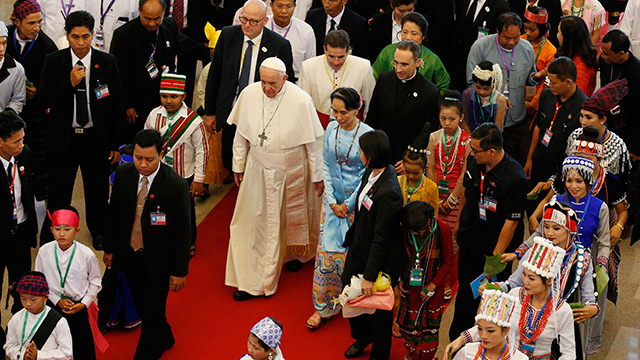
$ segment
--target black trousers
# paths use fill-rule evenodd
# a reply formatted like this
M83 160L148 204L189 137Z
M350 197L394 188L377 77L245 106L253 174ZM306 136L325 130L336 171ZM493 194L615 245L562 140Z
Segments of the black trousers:
M67 320L70 330L73 344L72 346L74 359L81 360L96 360L96 354L92 331L90 326L87 307L74 314L65 314L58 305L54 305L49 299L47 302L49 306L57 311Z
M5 268L8 270L8 279L9 285L20 280L21 276L25 273L31 270L31 249L30 242L33 236L33 230L25 223L18 225L14 233L7 238L0 242L0 272L0 289L2 288ZM15 290L10 293L14 300L11 309L11 313L14 314L23 308L19 295ZM6 341L6 335L3 328L0 326L0 358L4 357L4 351L3 347ZM2 294L0 294L0 301L2 298Z
M191 245L195 246L197 235L197 229L195 211L195 201L194 197L190 196L190 198L191 210L190 210L192 222L191 231ZM193 181L194 180L194 176L189 177L191 178L184 179L187 181L189 188L190 188Z
M507 128L504 128L503 133L504 143L503 148L510 156L524 167L527 157L531 139L532 132L526 119L523 120Z
M236 125L230 125L225 122L223 129L221 137L221 155L224 168L228 170L232 174L233 172L232 167L233 147L233 143L236 131ZM220 121L217 118L216 121Z
M166 304L169 288L169 274L164 272L161 259L153 259L146 250L135 252L129 248L128 264L125 264L125 271L134 302L142 321L141 331L134 358L136 360L151 360L160 359L164 351L169 348L176 342L166 316Z
M351 331L351 337L363 344L372 343L370 355L370 359L381 360L388 360L390 356L391 345L392 341L392 333L393 311L377 310L373 315L365 314L349 319Z
M84 192L86 221L89 230L92 236L104 235L105 217L108 200L109 183L108 185L109 163L106 154L101 154L95 146L96 136L94 128L85 129L83 134L73 133L71 137L71 152L59 158L52 158L52 184L47 209L52 213L57 207L70 205L78 167L80 167L82 175ZM43 244L53 240L53 236L50 230L51 224L49 219L45 217L39 242Z

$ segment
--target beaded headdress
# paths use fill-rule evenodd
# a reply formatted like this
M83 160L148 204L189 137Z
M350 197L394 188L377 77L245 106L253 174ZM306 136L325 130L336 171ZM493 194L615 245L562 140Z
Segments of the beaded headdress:
M576 212L572 208L568 207L557 201L555 195L550 201L550 202L544 205L543 221L550 221L562 226L568 231L572 233L577 232L577 227L579 220Z
M485 70L481 69L477 64L475 66L472 73L479 79L483 81L491 81L492 86L494 90L501 91L502 89L502 85L503 81L502 74L502 70L498 64L494 62L492 70Z
M177 74L173 74L169 72L169 68L165 66L161 77L160 89L159 93L170 94L175 94L180 95L185 94L186 79L186 75Z
M486 290L483 292L480 310L475 319L476 321L481 320L485 320L496 324L503 327L511 327L512 317L518 318L520 311L520 305L517 297L508 294L497 290Z
M573 156L567 156L563 162L562 173L562 179L564 182L567 178L568 173L572 170L574 170L584 179L587 184L593 184L593 180L594 164L591 160L585 158Z
M594 142L585 140L575 140L572 145L572 154L582 154L593 155L600 159L604 158L604 152L603 145L599 143Z
M545 278L555 278L560 270L565 253L565 250L553 244L550 240L539 237L534 237L534 245L530 252L528 257L522 263L523 267Z
M276 349L280 344L282 333L282 328L275 323L271 317L265 317L253 326L251 330L251 333L264 342L268 346L272 349Z

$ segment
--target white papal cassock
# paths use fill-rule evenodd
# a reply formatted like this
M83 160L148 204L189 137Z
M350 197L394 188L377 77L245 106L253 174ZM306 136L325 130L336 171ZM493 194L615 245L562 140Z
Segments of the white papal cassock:
M276 292L283 262L295 259L305 262L314 257L319 233L321 199L315 192L313 183L322 180L322 155L323 131L310 96L294 84L286 81L279 94L272 98L265 97L259 82L250 85L243 90L228 119L228 123L237 125L233 148L233 171L244 174L230 227L230 238L227 260L225 284L254 295L271 295Z

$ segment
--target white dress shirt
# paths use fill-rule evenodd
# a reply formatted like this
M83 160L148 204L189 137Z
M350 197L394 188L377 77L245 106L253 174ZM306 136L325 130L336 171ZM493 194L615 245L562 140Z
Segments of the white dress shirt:
M88 123L83 128L89 128L93 127L90 103L90 98L89 93L94 90L91 89L89 79L90 79L91 65L91 58L92 52L91 47L89 51L85 57L81 59L77 57L73 50L69 50L71 53L72 67L75 67L77 62L81 61L85 68L85 75L84 79L86 87L87 108L88 112ZM76 116L76 112L75 95L74 97L74 109L73 116L72 127L77 128L81 127L77 122Z
M151 174L147 176L146 176L148 180L148 190L146 191L149 191L161 165L159 164L157 169ZM138 186L137 187L136 194L141 190L142 186L142 180L145 176L141 174L139 174Z
M475 10L475 14L474 14L473 18L474 22L476 18L482 8L482 7L486 1L487 0L478 0L477 2L477 6ZM473 3L473 0L471 0L467 9L467 13L469 11Z
M32 340L27 336L35 326L42 313L34 314L29 313L26 309L22 309L14 315L9 321L7 328L7 336L4 348L9 359L16 360L18 356L23 360L27 346ZM56 325L48 339L38 351L37 360L64 360L71 359L73 354L72 347L72 339L67 320L62 317ZM22 333L25 316L27 316L27 324L25 328L25 339L22 338ZM44 317L46 317L51 308L45 304ZM42 321L33 332L31 338L37 331L37 329L42 325ZM21 349L21 342L26 343Z
M14 190L14 195L16 204L17 218L17 224L23 223L27 218L22 202L21 195L21 180L19 175L20 169L16 169L15 158L11 157L9 161L0 156L0 158L4 170L7 174L7 178L10 182L13 178L13 171L15 171ZM7 173L7 171L9 163L11 163L14 169L11 173Z
M326 25L326 30L325 34L326 34L330 31L331 25L331 20L335 20L335 30L339 29L340 22L345 10L345 7L343 7L342 11L335 17L332 18L331 16L327 14Z
M288 26L284 27L278 26L271 18L264 26L286 38L290 43L292 48L293 62L293 67L296 78L298 78L303 62L308 59L316 56L316 42L315 35L311 26L302 20L292 17Z
M88 308L91 304L101 289L101 280L102 280L99 262L94 252L87 246L74 240L73 244L65 251L61 250L57 242L50 242L41 246L38 252L35 263L35 270L44 273L48 283L50 292L49 297L52 303L57 304L60 300L63 293L67 296L71 297L74 302L81 302ZM61 273L63 279L69 266L71 266L68 272L65 285L63 290L61 284ZM70 265L69 264L74 247L76 247L75 253ZM60 274L58 271L58 267L56 263L56 252L58 261Z
M364 198L375 183L379 178L384 171L382 171L377 175L374 176L374 172L372 171L369 175L367 182L364 187L358 199L358 210L361 210L362 203Z
M402 26L395 21L393 13L391 17L392 25L391 44L400 42L401 38Z

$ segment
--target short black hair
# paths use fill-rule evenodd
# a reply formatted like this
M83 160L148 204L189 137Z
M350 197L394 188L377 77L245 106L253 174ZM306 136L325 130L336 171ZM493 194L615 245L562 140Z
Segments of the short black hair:
M152 1L150 0L139 0L139 10L142 9L145 4L149 1ZM154 0L161 4L163 10L166 10L166 2L163 0Z
M507 12L498 16L496 23L497 34L507 30L511 26L517 26L519 30L522 28L523 24L522 20L516 13L512 12Z
M134 140L134 144L142 148L156 147L158 154L162 154L163 140L162 136L160 132L154 129L145 129L140 131L135 135Z
M375 169L384 168L392 162L392 151L388 136L383 130L373 130L362 135L359 139L359 145L364 155L369 161L368 168Z
M417 0L391 0L390 3L392 8L394 8L400 6L407 5L416 4Z
M427 41L428 23L427 19L421 14L416 12L411 12L404 15L401 21L401 27L403 27L406 22L411 22L415 24L419 27L421 32L425 39L424 41Z
M587 126L583 128L583 133L578 136L576 140L585 140L591 142L600 144L601 142L599 138L599 132L595 127L591 126Z
M460 92L454 90L446 89L444 91L440 107L440 109L447 108L454 108L460 116L464 114L464 108L460 99Z
M342 100L344 102L346 109L351 110L358 110L364 105L361 101L363 102L362 98L356 90L350 87L340 87L332 92L330 96L331 100L338 99Z
M411 51L414 59L414 61L416 61L421 58L422 52L421 46L413 41L411 40L404 40L400 42L399 42L396 48L396 52L397 50L408 51L406 50Z
M11 109L8 109L0 113L0 138L4 141L11 137L15 133L21 130L26 129L26 124L22 118L18 115Z
M346 49L348 50L350 46L350 38L346 31L342 30L333 30L328 33L325 37L324 44L325 47L330 46L336 48Z
M538 29L541 37L546 35L549 31L550 29L550 25L548 21L545 23L539 23L535 22L534 23ZM546 9L541 7L535 6L530 6L526 9L530 12L536 15L538 15L541 9L546 11ZM534 22L529 20L526 19L523 21L528 22Z
M472 81L473 83L477 83L482 86L493 86L492 78L486 79L488 80L483 80L479 78L473 73L472 74ZM477 64L478 67L482 70L492 71L493 69L493 63L489 61L485 60ZM499 89L495 89L498 90L499 92Z
M258 340L259 345L266 351L270 350L271 349L263 340L259 338L254 334L253 334ZM283 328L282 324L278 321L271 317L269 317L282 331L283 329Z
M631 46L629 37L622 31L618 29L615 29L608 32L603 38L601 43L611 43L611 49L614 53L623 52L629 52L630 46Z
M471 135L471 139L480 140L480 145L483 150L494 149L498 150L502 150L503 146L503 138L502 133L498 125L494 123L483 123L474 130Z
M403 227L412 231L421 231L427 229L430 220L434 219L435 211L433 205L423 201L412 201L403 206L400 216Z
M50 214L52 214L59 210L68 210L74 212L79 218L80 216L80 215L77 209L74 207L70 205L63 205L65 206L60 206L54 209L54 211Z
M555 75L559 77L561 81L565 81L566 79L570 79L575 83L577 79L577 69L575 64L572 59L562 56L552 61L548 67L548 73Z
M86 11L81 10L79 11L74 11L68 15L65 21L65 30L68 35L71 32L73 28L78 27L87 27L89 31L93 33L94 26L95 22L94 17L90 13Z

